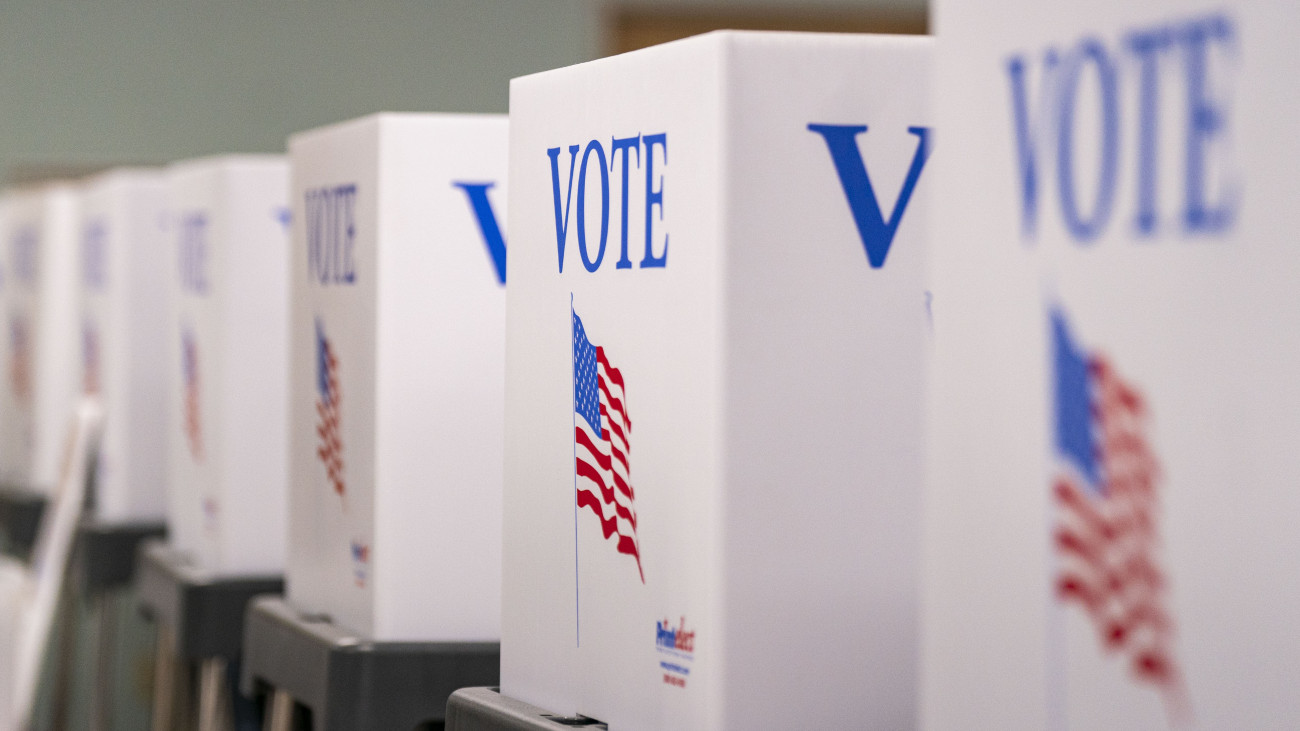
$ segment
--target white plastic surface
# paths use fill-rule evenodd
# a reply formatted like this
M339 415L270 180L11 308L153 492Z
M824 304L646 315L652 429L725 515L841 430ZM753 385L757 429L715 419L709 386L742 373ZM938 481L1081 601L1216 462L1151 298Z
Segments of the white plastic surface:
M105 428L97 465L94 511L98 519L114 521L146 521L164 518L168 452L167 443L168 352L175 344L168 312L170 285L174 270L174 246L166 231L166 183L163 171L151 169L119 169L88 180L83 188L78 248L78 278L81 300L79 334L82 389L98 395L105 410Z
M4 434L0 442L0 479L16 488L46 495L54 491L61 465L64 432L81 389L77 283L77 194L71 185L61 183L6 192L2 232L0 240L4 252L0 290L5 304L3 325L7 357L0 370L0 411Z
M1100 2L1052 5L1018 0L943 1L935 6L939 56L935 94L941 137L933 178L944 206L934 220L935 356L926 558L923 727L929 729L1296 728L1300 722L1300 629L1293 610L1300 602L1300 490L1300 387L1300 260L1295 251L1299 105L1293 92L1300 7L1288 2ZM1085 503L1110 522L1088 528L1056 494L1062 481L1084 487ZM1123 385L1138 411L1105 400L1107 383ZM1064 582L1081 577L1096 606L1062 592ZM1062 351L1091 368L1086 378L1057 364ZM1063 419L1087 439L1061 441L1056 420ZM1088 454L1094 454L1098 475L1089 483ZM1125 439L1103 439L1110 426Z
M294 213L291 407L292 429L289 598L297 607L329 614L338 625L376 640L473 641L499 638L500 539L505 292L484 227L465 184L480 186L492 211L486 226L504 228L507 127L504 116L382 114L296 135L290 140Z
M922 379L927 333L923 272L927 208L922 127L928 127L929 39L846 35L719 33L514 80L511 89L510 287L508 297L502 656L502 693L559 713L581 713L620 728L904 728L914 725L922 430ZM898 225L883 251L855 225L854 204L871 223L871 202ZM852 182L867 173L875 192L846 186L822 124L847 135L845 170ZM910 200L899 201L913 165L921 164Z
M169 381L168 432L169 453L168 510L169 540L210 571L231 575L277 573L284 570L286 526L288 309L287 159L276 156L229 156L177 163L168 170L172 274L168 356Z

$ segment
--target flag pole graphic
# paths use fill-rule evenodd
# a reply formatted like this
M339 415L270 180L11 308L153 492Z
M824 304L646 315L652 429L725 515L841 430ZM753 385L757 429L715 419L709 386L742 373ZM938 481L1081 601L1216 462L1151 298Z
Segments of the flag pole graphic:
M575 647L580 647L579 575L578 570L578 533L577 514L578 510L577 499L577 475L576 470L573 466L576 462L576 442L573 447L574 462L570 465L574 471L574 487L573 491L574 503L575 591ZM576 364L573 360L573 351L576 335L574 323L576 312L573 307L573 293L571 293L571 313L570 322L571 332L570 345L571 381L574 385L575 391L573 398L576 402ZM574 431L576 429L576 411L571 407L571 417Z

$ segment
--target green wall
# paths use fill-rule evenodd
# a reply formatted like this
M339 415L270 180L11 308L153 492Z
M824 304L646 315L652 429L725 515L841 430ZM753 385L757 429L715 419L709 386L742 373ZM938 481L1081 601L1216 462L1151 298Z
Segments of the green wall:
M203 154L237 151L281 151L289 133L381 110L506 111L509 78L594 58L599 44L599 5L582 0L294 1L118 0L106 3L18 0L0 5L0 176L10 179L61 167L122 162L160 162Z

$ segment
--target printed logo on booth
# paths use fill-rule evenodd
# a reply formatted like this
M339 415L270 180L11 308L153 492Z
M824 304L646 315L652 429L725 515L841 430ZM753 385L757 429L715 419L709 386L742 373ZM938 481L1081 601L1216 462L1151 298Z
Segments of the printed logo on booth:
M686 687L694 657L695 630L687 630L685 617L681 616L678 626L673 627L667 619L656 622L656 649L660 657L659 666L663 673L663 683L682 688Z
M349 550L353 571L354 580L358 588L364 588L368 577L369 566L371 558L371 548L368 542L358 539L350 543Z
M202 499L202 509L204 530L210 534L215 534L219 528L220 510L220 506L218 501L215 497L207 496Z

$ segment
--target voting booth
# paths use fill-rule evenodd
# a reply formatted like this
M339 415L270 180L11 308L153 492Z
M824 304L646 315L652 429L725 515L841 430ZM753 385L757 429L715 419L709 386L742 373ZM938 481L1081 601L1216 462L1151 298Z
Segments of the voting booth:
M915 703L922 463L922 384L928 334L924 272L930 118L927 93L932 47L930 39L878 36L721 32L518 79L511 84L510 182L501 694L565 717L585 716L619 728L903 728L917 723Z
M15 191L9 189L0 191L0 246L0 308L4 320L0 340L0 364L5 372L0 373L0 461L0 483L8 483L23 464L18 458L21 451L18 447L20 426L25 419L20 419L17 409L16 394L12 380L10 321L11 297L3 275L12 263L12 236L8 222Z
M190 554L197 564L219 573L246 574L283 571L286 533L287 431L285 390L288 361L288 238L286 229L287 161L277 156L229 156L174 164L168 171L172 275L172 304L168 337L168 442L170 456L168 522L172 546Z
M94 515L105 521L159 521L164 517L167 464L168 351L174 344L167 310L173 271L173 250L166 232L166 180L162 170L118 169L90 179L83 186L78 252L81 305L79 336L82 390L99 396L105 410L105 424L96 465L95 493L92 498Z
M497 683L499 662L502 456L506 250L502 216L506 206L507 119L499 115L379 114L293 135L289 141L292 176L290 439L289 553L286 600L260 598L247 613L242 688L249 696L270 692L269 727L288 729L294 707L310 708L313 729L411 728L442 721L448 697L457 687Z
M506 200L507 120L501 115L381 114L295 135L290 140L293 218L290 401L291 435L288 600L303 610L328 614L335 624L371 639L417 641L497 640L499 636L501 475L505 305L505 240L502 233Z
M173 163L166 172L168 293L166 332L167 543L151 542L139 548L135 573L141 608L159 627L154 669L152 724L159 729L238 727L256 723L256 709L230 689L237 681L245 608L254 595L282 592L286 535L287 429L285 392L288 362L288 162L281 156L230 155Z
M1291 132L1300 117L1291 75L1300 10L1286 3L1204 5L1104 2L1049 8L1029 1L937 2L938 63L935 96L944 152L932 173L944 208L934 219L933 271L935 336L924 624L923 717L927 728L1254 728L1295 726L1300 719L1300 630L1293 612L1300 595L1300 491L1300 395L1294 375L1300 367L1300 260L1294 248L1300 143Z
M5 192L3 210L3 261L0 270L4 315L5 359L0 387L0 481L9 489L48 498L57 480L64 450L64 434L72 418L80 386L80 346L77 324L77 194L71 185L60 183Z

